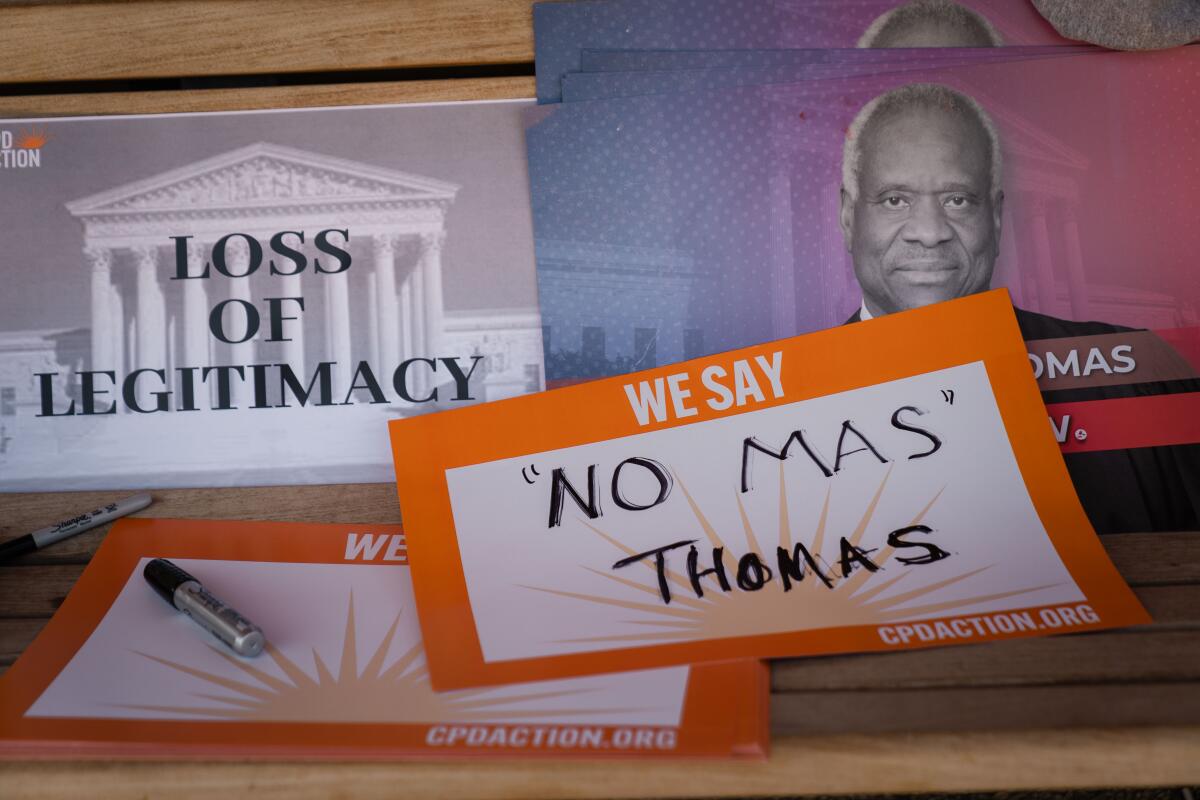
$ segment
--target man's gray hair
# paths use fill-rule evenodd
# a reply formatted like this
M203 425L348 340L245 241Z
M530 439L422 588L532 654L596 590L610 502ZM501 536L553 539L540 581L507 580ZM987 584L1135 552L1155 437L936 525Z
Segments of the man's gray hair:
M844 143L842 167L842 188L853 202L858 196L863 137L870 132L872 123L911 110L927 110L947 112L978 123L986 134L990 151L990 189L993 199L1001 191L1002 161L999 138L994 122L978 102L970 97L940 84L914 83L896 88L876 97L863 106L849 126Z
M882 48L891 47L901 34L925 24L931 23L949 27L961 33L969 46L986 46L997 47L1003 45L1003 39L987 19L975 11L962 6L952 0L913 0L908 3L894 8L875 19L856 43L858 48Z

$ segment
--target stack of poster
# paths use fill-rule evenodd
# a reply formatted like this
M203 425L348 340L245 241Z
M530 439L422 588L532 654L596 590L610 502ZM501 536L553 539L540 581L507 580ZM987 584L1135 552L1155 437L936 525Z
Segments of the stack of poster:
M1193 263L1200 241L1189 193L1200 178L1194 147L1200 128L1191 100L1200 72L1200 49L1187 47L1156 53L1117 53L1065 44L1027 2L833 2L789 0L734 5L697 0L618 0L609 3L543 4L536 9L539 108L525 112L547 377L550 386L637 370L875 317L996 287L1008 288L1057 440L1092 524L1101 533L1200 529L1200 289Z
M404 531L399 527L138 519L118 522L49 626L0 681L0 756L395 759L459 757L763 756L767 674L761 664L743 661L455 692L433 691L413 604ZM239 657L160 599L142 576L151 558L165 558L202 579L205 588L252 619L267 636L266 650L256 658Z
M1062 42L1025 1L611 0L536 6L538 101L15 123L26 167L0 197L32 235L5 231L20 258L68 265L21 278L5 309L14 356L0 366L0 487L60 488L381 480L390 456L406 527L131 520L118 524L49 627L0 682L0 754L371 757L508 755L764 757L768 658L908 649L1097 630L1149 621L1095 532L1200 528L1200 287L1189 264L1200 243L1186 196L1200 180L1200 119L1189 113L1200 49L1137 55L1103 53ZM152 558L171 558L263 625L269 645L257 661L228 652L154 595L141 575Z
M522 117L532 100L300 110L6 121L0 125L5 167L0 304L0 491L391 482L394 475L385 422L538 391L544 385ZM127 520L115 526L54 618L0 680L0 757L195 758L764 757L768 675L762 663L748 660L445 692L430 675L412 596L405 533L397 526L314 525L221 521ZM261 628L268 644L257 657L230 649L159 597L143 575L147 563L167 558Z

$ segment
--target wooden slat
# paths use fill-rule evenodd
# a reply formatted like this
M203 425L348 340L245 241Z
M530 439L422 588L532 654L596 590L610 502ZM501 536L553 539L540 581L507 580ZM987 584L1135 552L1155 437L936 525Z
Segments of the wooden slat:
M394 484L356 484L294 487L263 487L232 489L173 489L152 491L154 502L134 517L281 520L339 523L369 523L392 524L401 522ZM16 537L120 497L121 492L32 493L0 494L0 540ZM111 525L106 525L12 562L17 565L68 563L85 564ZM0 617L7 615L4 594L0 594Z
M521 63L534 61L531 0L357 0L352 4L336 5L320 0L162 0L155 2L107 2L0 7L0 82L35 82L158 77L309 72L410 67Z
M33 618L16 618L0 619L0 662L5 670L10 666L36 636L48 621L44 616Z
M916 689L904 691L815 691L772 695L770 713L772 735L831 735L851 733L872 734L1086 727L1119 727L1162 725L1195 725L1200 718L1200 683L1110 684L1078 686L1036 686L936 689Z
M92 536L92 531L37 553L29 555L0 567L0 618L37 615L20 609L49 609L47 616L57 608L53 603L64 594L63 587L69 588L82 572L86 558L49 559L49 555L56 554L71 543ZM1184 638L1193 637L1200 641L1200 585L1154 586L1138 588L1135 592L1154 618L1154 624L1123 630L1122 635L1138 636L1172 634ZM364 505L354 511L341 511L340 516L358 515L353 519L341 519L335 521L386 524L397 522L398 514L388 509L386 499L376 510ZM964 648L935 648L926 650L876 654L871 658L883 660L902 658L910 671L919 656L932 659L944 658L942 654L962 652ZM848 675L856 671L854 656L828 656L806 659L803 663L813 665L834 664ZM1003 652L1013 652L1006 660L1024 658L1017 653L1032 642L1043 640L1022 639L993 644ZM262 519L313 521L311 514L291 514L273 507L269 513L258 515ZM1092 638L1110 636L1110 632L1051 638L1043 641L1087 641ZM133 515L197 517L185 512ZM220 514L220 503L217 507L217 517L235 518L234 513ZM986 658L1003 657L998 653L991 653ZM163 502L163 507L171 508L169 502Z
M1181 533L1125 534L1103 536L1101 540L1118 571L1132 585L1200 583L1200 532L1185 532Z
M63 565L17 566L6 565L0 572L0 600L3 604L3 617L38 617L47 618L53 614L83 571L83 565Z
M388 798L647 798L699 793L706 797L851 793L1050 789L1076 787L1186 785L1200 782L1200 728L1098 729L899 735L788 736L776 739L769 762L700 762L684 760L624 763L616 770L611 763L514 761L458 763L221 763L24 762L0 765L0 780L7 798L79 798L83 786L88 796L155 797L285 797L297 800L347 796L369 800Z
M1171 585L1169 586L1145 586L1134 589L1136 594L1154 621L1152 628L1156 630L1200 630L1200 585Z
M1200 632L1149 632L1138 634L1119 632L1014 640L901 652L851 655L777 661L772 664L772 692L872 689L917 689L962 686L1059 685L1101 682L1166 682L1195 681L1200 688Z
M1138 591L1146 605L1171 608L1169 616L1141 629L1039 639L1026 639L904 652L849 655L775 661L772 670L772 689L777 695L799 692L909 690L938 688L1196 681L1200 685L1200 587L1151 587ZM83 569L82 565L43 565L0 569L0 670L7 669L40 628L31 626L26 618L37 617L43 622L57 608Z
M881 733L903 731L993 730L1050 727L1159 725L1187 725L1200 719L1200 690L1197 683L1114 683L1080 685L975 687L874 690L866 689L837 690L777 691L772 694L770 716L773 735L800 734ZM0 620L0 655L7 665L39 631L46 619Z
M195 91L120 92L59 95L0 97L0 118L90 115L224 111L272 108L297 108L396 103L435 102L518 98L533 98L535 80L531 77L461 79L463 80L381 82Z

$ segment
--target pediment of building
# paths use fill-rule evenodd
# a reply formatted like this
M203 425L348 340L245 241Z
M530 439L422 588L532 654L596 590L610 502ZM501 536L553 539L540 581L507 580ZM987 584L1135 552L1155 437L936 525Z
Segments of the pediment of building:
M369 201L451 202L459 187L449 182L273 144L258 143L73 201L66 206L77 217L105 216L110 214L222 210L240 207L282 206Z

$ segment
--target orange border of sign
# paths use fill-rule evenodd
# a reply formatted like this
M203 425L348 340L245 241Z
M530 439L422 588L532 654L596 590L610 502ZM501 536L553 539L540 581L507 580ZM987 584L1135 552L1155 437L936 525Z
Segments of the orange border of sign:
M765 658L898 648L881 642L874 625L654 645L485 663L468 598L445 475L449 469L685 425L855 389L979 361L984 362L1004 425L1033 504L1063 563L1102 622L1072 627L1073 631L1145 623L1150 618L1114 568L1078 501L1047 417L1006 290L1000 289L877 319L617 377L433 415L393 421L389 424L402 511L409 531L408 544L416 596L434 686L445 689L744 657ZM724 365L783 349L788 367L782 371L783 398L718 413L698 403L695 416L638 426L623 389L626 384L686 371L696 376L707 365ZM935 645L914 640L906 648ZM1006 638L1007 633L978 639Z
M0 758L108 757L291 758L298 756L344 760L384 759L402 757L432 759L506 756L528 758L731 756L764 758L767 752L769 677L765 663L747 660L701 665L690 670L676 749L671 751L496 747L432 746L424 742L431 724L268 723L182 720L112 720L88 718L25 718L23 714L67 664L105 616L141 557L233 559L248 561L306 563L344 563L346 533L402 534L402 526L200 520L124 519L117 523L56 615L16 663L0 679ZM396 562L354 562L364 565L396 566ZM637 726L585 726L604 728Z

